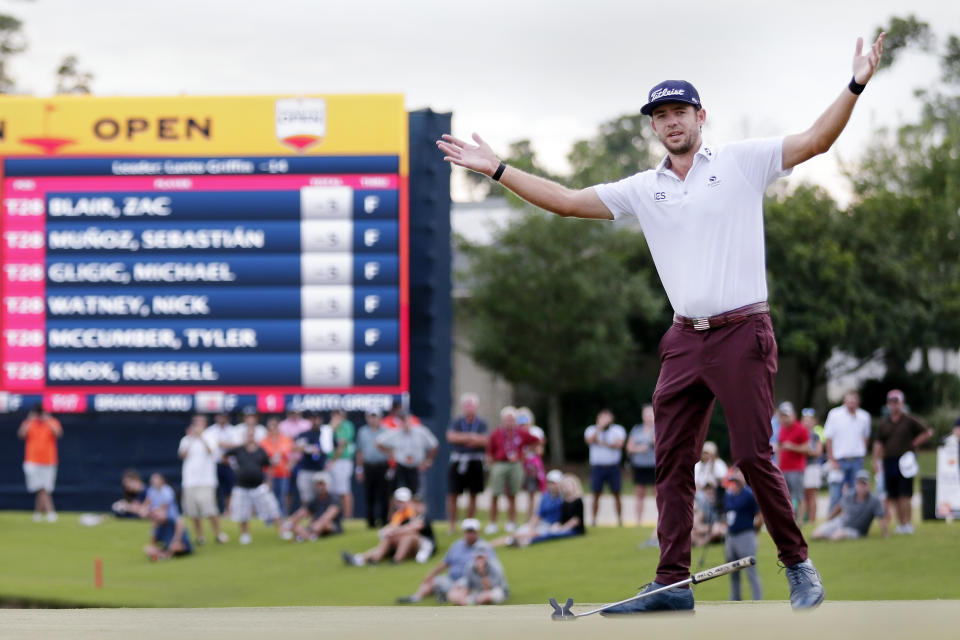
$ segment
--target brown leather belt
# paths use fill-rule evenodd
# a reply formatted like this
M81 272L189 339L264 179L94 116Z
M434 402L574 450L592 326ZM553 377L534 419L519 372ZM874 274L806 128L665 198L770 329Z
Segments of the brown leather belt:
M751 316L769 312L769 306L767 302L761 302L741 307L724 313L709 317L689 318L674 314L673 323L679 326L690 327L702 331L742 322Z

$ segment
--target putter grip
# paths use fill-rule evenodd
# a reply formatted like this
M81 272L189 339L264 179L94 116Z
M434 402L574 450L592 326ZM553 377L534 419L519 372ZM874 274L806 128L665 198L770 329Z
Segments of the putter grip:
M703 571L692 576L691 579L692 583L696 584L724 575L743 569L756 564L756 557L749 556Z

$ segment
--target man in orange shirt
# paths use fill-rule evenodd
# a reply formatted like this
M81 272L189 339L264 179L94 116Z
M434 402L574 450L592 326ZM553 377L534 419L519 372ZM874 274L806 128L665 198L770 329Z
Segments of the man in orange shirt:
M48 522L55 522L57 518L52 499L56 478L58 461L57 440L63 433L61 424L43 409L42 405L35 405L18 429L18 437L25 440L25 456L23 466L28 492L35 494L35 503L34 520L40 522L45 515Z
M293 440L282 433L279 427L281 421L275 416L270 416L266 422L268 435L258 443L270 458L271 464L269 473L271 487L280 505L281 514L284 518L290 514L290 490L291 468L290 464L294 446Z

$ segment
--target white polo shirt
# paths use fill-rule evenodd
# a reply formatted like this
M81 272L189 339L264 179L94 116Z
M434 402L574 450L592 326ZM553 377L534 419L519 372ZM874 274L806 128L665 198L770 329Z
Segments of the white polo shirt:
M585 439L597 434L598 444L589 444L589 464L605 466L620 464L622 457L622 447L625 442L627 434L625 428L618 424L612 424L602 431L594 424L587 428L584 435ZM605 445L612 445L619 442L621 447L615 449Z
M765 248L762 205L764 192L774 180L791 173L782 169L782 138L741 141L720 147L701 146L684 181L667 166L666 156L657 168L639 173L614 183L596 185L596 193L617 219L629 215L636 216L645 235L660 278L674 311L685 317L707 317L766 300Z
M841 405L829 411L824 424L824 438L831 441L834 459L863 457L867 454L865 440L869 437L871 429L871 419L869 413L859 407L853 415L845 406Z

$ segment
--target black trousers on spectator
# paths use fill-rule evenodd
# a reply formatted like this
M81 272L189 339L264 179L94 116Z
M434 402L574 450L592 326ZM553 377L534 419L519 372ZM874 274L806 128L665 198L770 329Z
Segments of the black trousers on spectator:
M413 495L417 495L420 488L420 472L418 467L410 467L397 463L396 467L395 488L404 487L409 488Z
M382 526L387 523L391 489L391 482L387 479L388 462L380 463L363 463L363 471L366 511L366 519L369 527Z

